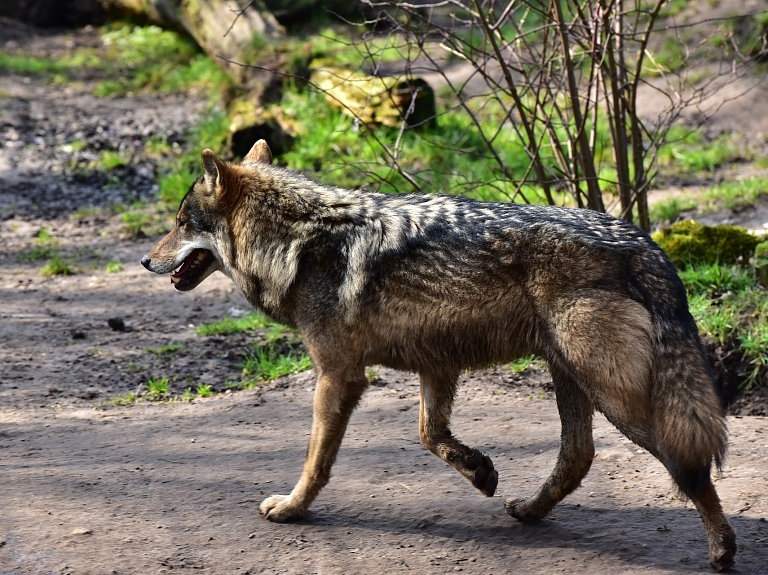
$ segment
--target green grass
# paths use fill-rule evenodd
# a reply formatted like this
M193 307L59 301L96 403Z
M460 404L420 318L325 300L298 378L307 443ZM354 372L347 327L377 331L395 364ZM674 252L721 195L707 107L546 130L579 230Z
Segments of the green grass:
M256 329L264 327L268 324L268 320L262 315L257 313L251 313L238 318L234 318L226 317L218 321L205 324L197 327L196 332L198 336L228 335Z
M123 266L122 262L118 261L111 261L106 264L105 269L109 273L117 273L123 270Z
M279 158L291 168L317 173L316 177L326 182L352 188L364 186L388 193L413 192L415 187L391 168L381 145L392 147L398 138L399 130L385 127L370 129L356 125L352 118L332 108L321 94L287 89L279 106L285 117L300 127L293 149ZM490 157L479 134L465 113L456 112L439 116L435 127L422 130L407 130L402 134L399 161L404 170L413 176L425 192L444 192L488 200L507 201L514 195L515 185L502 176ZM517 139L510 138L497 148L509 170L517 174L524 174L529 162L524 147ZM477 111L485 129L491 131L497 129L501 118L501 107L487 105ZM536 188L528 186L522 191L530 201L540 202Z
M522 373L528 370L531 366L535 365L540 358L535 355L530 355L518 359L506 365L505 367L513 372L513 373L518 374Z
M242 373L244 383L264 384L282 376L310 369L312 365L309 356L295 350L282 353L277 352L273 344L257 347L255 353L246 357Z
M186 136L186 140L192 144L176 151L170 150L170 154L165 161L161 163L161 174L159 178L159 197L168 204L176 207L187 192L189 188L202 173L200 156L203 149L209 148L218 153L223 153L226 144L229 122L226 113L218 109L212 109L207 113L207 117L192 128ZM160 149L160 144L154 144L155 151Z
M48 246L35 246L32 250L19 254L18 259L23 262L31 262L43 260L51 258L58 254L58 250L56 248Z
M125 166L129 164L130 160L125 154L118 151L108 150L104 150L99 159L95 164L96 167L104 171L111 171L117 168Z
M659 150L658 159L659 165L662 170L674 173L687 174L691 172L705 172L714 170L730 162L742 158L743 153L729 135L723 135L708 141L701 130L692 130L674 125L667 135L665 144Z
M743 385L748 388L761 383L768 374L768 291L757 285L751 270L737 266L726 266L719 264L692 266L679 273L689 293L689 307L702 335L726 346L738 349L750 367L748 371L742 374L744 381Z
M168 344L154 348L148 348L144 350L159 356L165 356L183 350L184 346L179 343L173 342Z
M127 393L125 394L118 395L112 399L114 406L125 406L134 404L137 400L136 393Z
M684 196L673 197L657 202L650 207L651 220L654 222L676 222L682 212L694 209L699 205L697 201L691 197L682 195Z
M169 381L167 377L165 378L153 378L148 380L147 387L147 394L150 399L161 399L167 397L169 390Z
M726 292L740 292L756 286L751 270L738 266L732 266L715 263L710 265L690 266L678 272L688 291L695 294L703 294L710 298L714 294L721 295Z
M39 74L65 71L68 67L66 62L23 55L12 55L0 51L0 70L8 71L19 74Z
M82 48L73 54L54 60L0 52L0 69L21 74L48 75L53 83L65 84L76 80L82 68L86 67L101 78L94 87L94 94L100 97L113 97L146 92L200 92L211 97L221 93L222 89L232 85L231 79L211 58L202 53L193 40L183 35L154 26L138 26L123 22L113 22L101 28L102 49Z
M128 24L113 24L102 33L102 40L106 50L105 66L113 72L109 78L98 83L94 91L97 96L122 96L137 92L171 92L201 90L214 93L231 84L229 77L208 57L201 53L192 40L177 33L154 26L135 26Z
M201 398L209 397L214 393L211 385L205 384L200 383L197 387L196 391L196 395Z
M755 203L759 198L768 196L768 177L751 177L751 178L718 184L709 188L703 196L705 207L710 211L720 207L737 211L741 210Z
M40 273L44 276L56 276L73 275L77 273L77 268L68 262L62 259L57 252L54 252L50 260L40 269Z

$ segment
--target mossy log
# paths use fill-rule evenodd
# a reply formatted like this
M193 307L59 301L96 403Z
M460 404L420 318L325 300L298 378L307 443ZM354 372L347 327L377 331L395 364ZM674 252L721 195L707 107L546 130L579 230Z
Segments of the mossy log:
M361 72L339 69L323 69L313 72L309 81L324 93L329 104L366 125L383 125L393 127L399 127L404 119L408 126L414 127L435 122L435 99L433 90L425 81L418 78L386 77L369 76Z

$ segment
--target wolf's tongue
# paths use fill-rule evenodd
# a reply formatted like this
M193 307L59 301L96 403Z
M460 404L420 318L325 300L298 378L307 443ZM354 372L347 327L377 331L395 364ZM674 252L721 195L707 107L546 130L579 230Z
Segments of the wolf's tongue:
M186 258L181 267L176 273L172 274L172 277L179 278L201 259L204 259L199 257L203 254L202 250L197 249L199 250L195 250Z

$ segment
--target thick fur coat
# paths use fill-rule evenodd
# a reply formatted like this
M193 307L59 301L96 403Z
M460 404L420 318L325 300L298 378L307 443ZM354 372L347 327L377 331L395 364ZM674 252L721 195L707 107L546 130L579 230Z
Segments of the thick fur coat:
M294 172L271 165L270 148L260 140L240 165L225 164L208 151L203 152L204 176L194 184L179 208L176 228L141 260L150 271L170 274L178 290L192 289L216 269L228 274L256 308L301 332L318 372L312 433L304 473L291 495L269 497L260 507L266 518L282 522L302 516L327 480L350 415L367 385L363 368L374 363L419 373L421 380L420 435L425 446L459 471L486 495L493 495L499 478L488 456L463 444L450 433L449 421L458 378L462 370L506 362L532 352L546 359L550 366L562 422L562 447L553 474L531 498L506 500L507 513L522 521L543 518L587 474L593 457L592 414L598 409L625 435L662 461L683 493L694 501L707 528L712 566L719 570L731 566L736 550L734 533L724 516L710 476L712 464L721 465L727 445L725 420L682 284L672 263L646 233L619 219L594 211L514 204L484 203L447 195L384 195L325 186Z

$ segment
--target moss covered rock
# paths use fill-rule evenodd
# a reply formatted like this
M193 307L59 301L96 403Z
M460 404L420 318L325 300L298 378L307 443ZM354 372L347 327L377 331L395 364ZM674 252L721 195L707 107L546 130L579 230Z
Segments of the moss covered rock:
M331 106L354 118L358 119L367 126L380 125L398 128L404 119L409 127L432 123L436 115L434 90L423 80L418 78L380 77L367 75L359 71L328 68L315 71L311 77L311 82L326 94L326 99Z
M738 226L726 225L709 226L688 220L676 223L653 234L653 238L665 251L676 266L681 269L691 264L702 263L714 263L733 264L739 262L748 262L761 240L757 238Z

